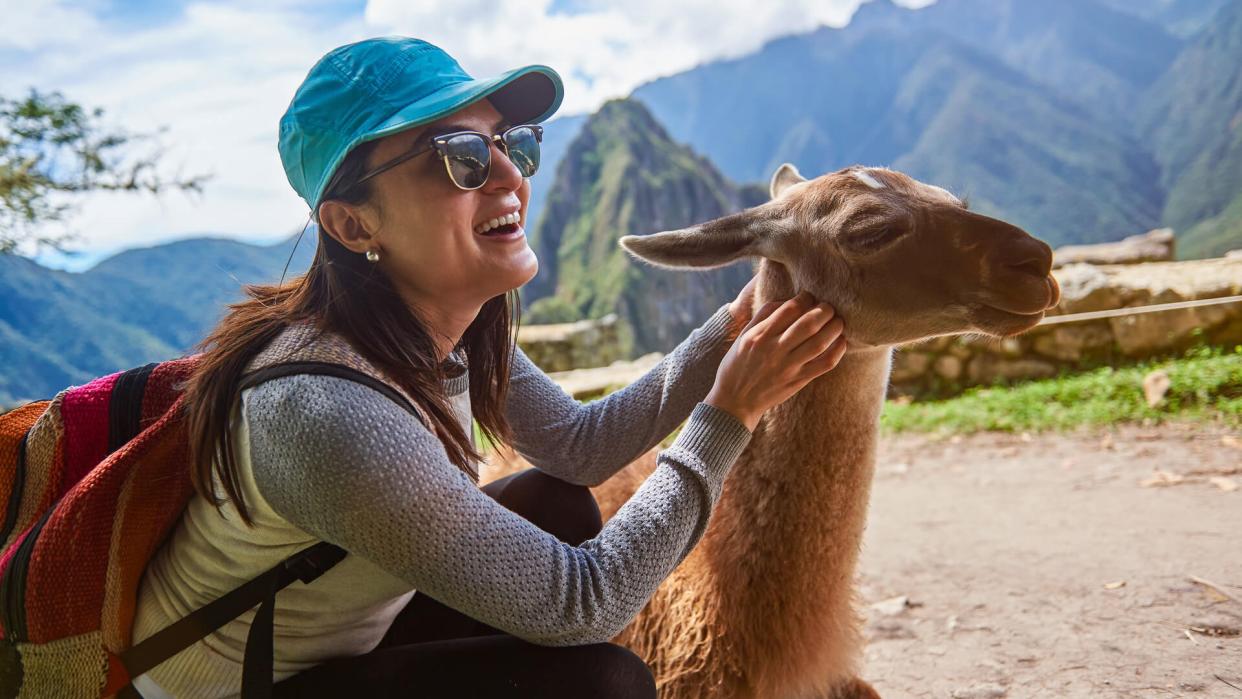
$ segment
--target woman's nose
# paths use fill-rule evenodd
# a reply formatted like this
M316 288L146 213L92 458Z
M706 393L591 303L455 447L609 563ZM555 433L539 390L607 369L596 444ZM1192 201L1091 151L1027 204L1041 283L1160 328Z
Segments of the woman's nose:
M504 148L498 143L494 141L490 144L493 150L490 170L488 179L486 183L487 188L508 191L515 190L521 186L523 177L517 167L509 158Z

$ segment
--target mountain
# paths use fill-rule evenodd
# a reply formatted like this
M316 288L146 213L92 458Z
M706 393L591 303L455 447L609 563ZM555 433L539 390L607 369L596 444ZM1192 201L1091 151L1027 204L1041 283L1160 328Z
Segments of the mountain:
M0 254L0 386L0 405L47 397L68 386L81 384L94 378L150 362L174 358L188 352L223 315L227 303L242 298L241 283L276 282L289 256L293 238L273 246L258 246L225 239L194 239L120 253L81 274L46 269L23 257ZM309 229L290 265L290 276L307 269L315 244L314 229Z
M1105 4L1119 11L1133 14L1159 24L1174 35L1185 38L1192 37L1208 26L1217 12L1234 0L1100 0Z
M531 186L527 209L527 226L533 230L543 212L544 203L552 183L557 166L571 143L581 129L582 124L586 121L588 115L571 115L558 117L544 124L544 132L541 148L540 169L531 179Z
M1104 16L1109 26L1127 29L1136 41L1151 39L1163 53L1173 40L1156 28L1082 0L1035 3L1028 0L944 0L923 10L908 10L877 0L861 7L856 19L843 29L826 28L769 42L759 52L737 59L715 62L640 86L632 94L647 105L674 138L711 158L729 178L740 181L765 180L781 162L792 161L806 174L822 174L856 163L891 166L968 196L981 212L1007 219L1055 245L1114 240L1158 225L1163 198L1157 165L1137 139L1103 115L1117 111L1144 82L1155 77L1146 57L1105 50L1113 43L1078 35L1091 33L1089 28L1074 29L1074 23ZM1080 95L1060 91L1048 82L1075 69L1094 80L1103 96L1089 105ZM1057 67L1033 75L1018 68L1043 55L1043 44L1075 48ZM1003 27L987 33L966 21L974 14L996 23L997 8L1008 8Z
M942 0L919 10L903 9L886 0L875 0L860 6L847 31L862 32L878 28L898 29L916 33L938 31L982 53L993 56L1033 80L1077 102L1099 117L1125 120L1138 101L1143 90L1156 80L1174 58L1183 43L1160 25L1090 0Z
M1166 224L1184 232L1179 241L1180 254L1188 256L1212 256L1242 245L1242 68L1242 1L1234 1L1221 9L1208 27L1182 52L1163 77L1150 90L1140 125L1163 172L1162 183L1169 193L1162 217Z
M1226 39L1242 0L941 0L918 10L900 7L887 0L864 2L847 26L776 39L744 58L712 62L639 86L630 96L643 102L674 138L709 158L733 181L763 181L783 161L795 162L803 172L819 174L855 163L892 166L970 197L983 212L1013 221L1055 245L1111 241L1158 226L1171 225L1178 231L1182 256L1210 255L1242 244L1234 223L1239 207L1228 194L1239 159L1221 141L1235 130L1218 122L1237 113L1229 90L1238 85L1237 58ZM1152 127L1160 112L1171 114L1166 130ZM1211 107L1199 107L1205 95Z
M738 187L723 177L709 161L673 140L642 104L633 100L611 100L585 122L557 168L544 213L530 241L540 260L540 273L523 291L523 301L530 306L524 322L556 322L618 313L628 331L623 352L669 351L722 304L732 299L753 273L747 261L709 272L667 271L630 259L617 242L622 235L647 234L709 220L767 200L763 187Z

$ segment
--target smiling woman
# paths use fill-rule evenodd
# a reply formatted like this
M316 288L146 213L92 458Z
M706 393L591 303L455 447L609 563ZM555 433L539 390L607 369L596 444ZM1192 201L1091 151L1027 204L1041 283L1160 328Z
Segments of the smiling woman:
M143 696L216 697L265 693L273 682L276 696L396 695L654 697L654 677L641 657L612 642L700 538L728 474L763 412L836 364L845 348L840 319L805 295L752 312L753 282L633 385L589 405L579 404L527 358L513 340L519 313L515 291L539 269L524 234L531 178L539 166L540 126L561 102L561 80L549 67L528 65L489 79L473 79L440 48L416 39L383 36L334 49L312 68L280 122L280 153L290 182L318 222L318 249L308 273L284 285L250 287L205 341L184 395L195 494L145 571L138 596L132 640L141 642L301 552L328 551L313 582L292 584L252 614L244 613L133 680ZM608 478L686 423L631 503L605 526L588 488ZM513 446L536 466L479 488L472 417L488 442Z

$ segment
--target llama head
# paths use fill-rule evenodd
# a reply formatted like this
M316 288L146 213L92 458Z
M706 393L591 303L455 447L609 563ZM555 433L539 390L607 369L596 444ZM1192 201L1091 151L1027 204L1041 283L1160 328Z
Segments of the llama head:
M631 255L665 268L716 268L744 258L763 258L789 280L789 288L760 295L784 298L804 288L818 300L830 302L845 321L851 346L898 344L935 336L976 332L1004 337L1033 328L1059 300L1060 290L1050 273L1052 256L1049 246L1013 225L974 212L948 191L885 168L852 167L807 180L788 162L777 169L770 182L770 201L760 206L694 226L642 236L622 236L620 243Z

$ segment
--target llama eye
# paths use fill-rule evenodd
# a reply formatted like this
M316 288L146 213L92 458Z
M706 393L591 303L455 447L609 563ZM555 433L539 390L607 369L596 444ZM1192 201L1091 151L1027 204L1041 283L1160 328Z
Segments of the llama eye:
M859 235L851 236L849 239L851 246L864 249L873 249L878 248L896 239L899 235L901 230L897 228L887 227Z

